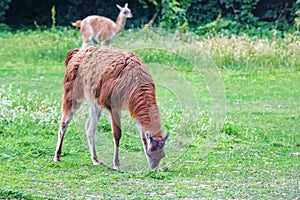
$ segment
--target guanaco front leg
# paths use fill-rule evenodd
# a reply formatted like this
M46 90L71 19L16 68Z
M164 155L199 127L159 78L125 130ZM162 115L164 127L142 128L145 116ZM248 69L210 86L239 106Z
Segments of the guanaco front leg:
M111 121L112 132L114 139L114 156L113 161L114 165L114 169L118 170L122 169L121 168L119 160L119 142L121 138L122 134L121 131L120 114L121 114L120 111L118 111L114 112L110 111Z
M102 165L103 163L104 162L100 162L97 157L96 152L95 146L94 139L95 132L98 121L101 115L101 110L99 109L97 104L95 104L91 103L89 112L89 116L88 120L86 124L86 132L88 143L92 161L94 165Z
M145 154L147 153L148 147L147 138L145 134L145 132L142 127L140 123L141 122L137 122L136 126L138 131L140 134L144 149Z

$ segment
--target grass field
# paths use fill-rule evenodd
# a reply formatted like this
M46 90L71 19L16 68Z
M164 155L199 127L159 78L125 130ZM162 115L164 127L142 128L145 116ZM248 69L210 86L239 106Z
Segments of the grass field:
M176 35L162 31L150 31L145 33L138 30L129 30L120 34L113 45L118 48L132 50L144 60L152 74L157 85L157 96L164 124L163 129L173 131L166 146L167 155L159 170L148 170L139 137L134 124L125 113L122 117L124 136L121 141L121 162L125 169L121 171L112 170L112 141L109 122L105 114L97 127L96 144L100 159L105 161L105 166L92 166L84 132L85 105L75 117L69 128L65 138L61 164L52 161L56 144L62 93L62 82L65 71L64 60L66 53L71 49L82 45L77 30L65 29L53 31L32 31L13 33L0 33L0 182L0 199L189 199L300 199L300 38L292 35L274 40L250 38L245 36L198 38L189 35Z

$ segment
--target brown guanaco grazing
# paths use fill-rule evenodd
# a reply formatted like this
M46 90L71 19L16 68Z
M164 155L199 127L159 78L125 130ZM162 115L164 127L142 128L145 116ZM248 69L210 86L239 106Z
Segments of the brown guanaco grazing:
M131 116L137 123L137 127L140 132L145 154L150 168L156 168L165 154L164 149L165 143L169 136L170 132L164 136L162 131L160 113L156 102L155 85L153 80L142 60L131 52L107 47L91 46L84 49L76 49L69 51L65 59L66 71L64 81L64 90L62 104L62 115L58 135L58 140L54 158L55 163L60 161L63 139L70 121L73 115L79 108L85 96L90 105L89 117L85 128L92 161L94 165L103 164L97 158L94 141L95 130L103 109L108 110L111 118L111 122L112 134L114 138L114 156L113 161L115 169L120 169L119 154L119 145L122 134L120 115L123 109L128 110Z

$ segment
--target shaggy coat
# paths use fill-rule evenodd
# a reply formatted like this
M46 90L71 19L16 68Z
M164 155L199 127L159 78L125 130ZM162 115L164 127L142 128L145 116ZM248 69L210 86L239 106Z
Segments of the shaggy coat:
M95 150L93 138L95 130L95 125L99 118L102 109L107 109L111 116L112 126L112 130L115 141L115 146L114 167L119 169L118 151L119 141L121 137L121 132L120 113L122 109L128 110L132 118L136 120L140 132L149 166L152 168L157 166L160 160L164 155L163 148L168 135L165 138L161 129L161 123L160 114L156 102L154 81L140 58L139 58L131 52L107 47L102 47L94 46L82 50L76 49L70 51L67 55L65 62L66 68L66 72L64 80L64 90L62 110L62 117L58 139L56 154L54 160L59 162L63 137L67 126L74 113L80 106L85 96L91 104L90 117L86 125L88 139L93 162L95 164L102 164L98 161Z

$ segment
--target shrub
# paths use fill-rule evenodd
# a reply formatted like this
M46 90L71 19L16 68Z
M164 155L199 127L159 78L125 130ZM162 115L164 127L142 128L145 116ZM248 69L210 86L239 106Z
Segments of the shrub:
M5 16L6 10L10 9L9 8L9 3L12 1L10 0L1 0L0 3L0 22L5 20Z

